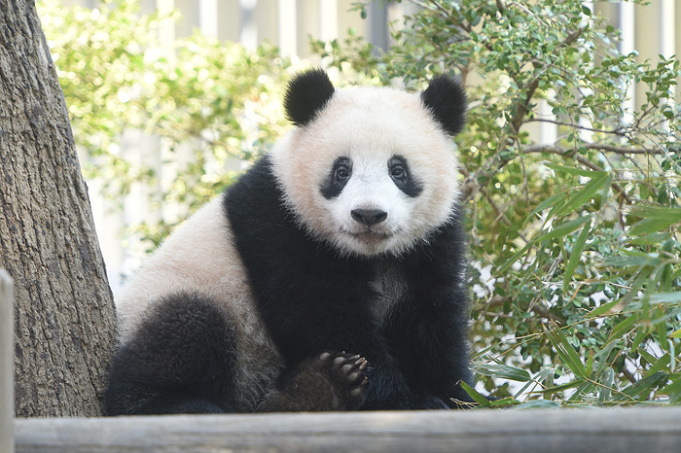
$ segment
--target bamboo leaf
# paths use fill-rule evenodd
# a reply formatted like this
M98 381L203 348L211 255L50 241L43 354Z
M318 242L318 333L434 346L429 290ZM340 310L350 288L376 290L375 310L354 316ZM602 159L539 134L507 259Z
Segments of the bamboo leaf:
M598 317L603 315L610 314L621 311L623 307L618 305L622 302L619 299L614 301L610 302L601 305L589 313L588 317Z
M587 378L586 368L575 350L559 328L552 331L545 327L544 328L547 337L561 358L565 366L566 366L577 376L583 378Z
M546 240L553 239L558 237L562 237L576 230L580 226L586 222L591 220L592 216L588 215L589 216L580 217L564 223L560 225L552 230L538 237L534 242L542 242Z
M461 386L468 394L473 400L482 406L486 407L490 406L490 401L485 397L478 392L468 384L464 381L460 381Z
M664 230L668 228L672 225L679 223L680 221L679 219L672 217L668 218L651 218L643 220L637 223L631 228L630 233L633 236L655 233Z
M531 242L527 244L521 249L517 252L503 264L501 266L497 271L497 275L502 275L511 268L512 265L529 250L533 243Z
M612 368L606 368L602 381L603 387L599 389L598 398L599 402L605 402L610 400L612 390L614 381L615 373Z
M531 219L538 213L550 207L554 207L559 205L566 196L566 192L560 192L549 197L540 203L530 214L527 218Z
M649 360L647 361L651 364L650 369L646 370L646 375L656 374L657 372L666 370L669 365L671 361L671 355L667 353L658 359L653 361ZM654 357L649 355L649 359Z
M520 395L524 393L528 388L534 384L535 386L540 384L544 382L549 376L553 375L555 371L551 368L548 367L541 370L529 381L518 390L515 394L516 399Z
M659 393L667 395L671 395L681 393L681 375L677 374L672 380L673 382L662 389L661 389Z
M596 194L601 188L608 187L612 181L612 176L606 172L594 172L591 181L587 184L567 201L555 214L557 216L563 216L579 208Z
M520 403L516 400L514 398L508 397L506 398L500 399L492 401L491 400L490 407L498 408L501 408L511 406L518 406Z
M608 341L610 341L621 338L624 334L628 332L639 322L641 318L640 313L637 312L630 316L625 318L625 319L617 324L613 327L610 335Z
M575 392L570 396L569 401L573 402L578 401L581 399L582 394L589 393L594 389L595 385L593 382L586 380L575 390Z
M560 385L541 390L533 393L546 394L552 394L571 389L578 386L582 385L586 380L579 378L570 382Z
M656 233L666 229L670 226L681 222L681 209L675 208L670 208L654 207L640 207L632 210L632 215L642 216L644 219L637 223L631 228L630 233L633 236Z
M667 380L669 374L662 372L658 372L637 381L623 390L622 393L631 397L636 397L638 396L644 398L653 391L654 388Z
M652 294L649 299L651 304L676 304L681 302L681 292L669 292L665 293L660 293Z
M489 376L521 382L526 382L531 380L531 376L528 371L512 366L504 364L484 364L476 367L481 373Z

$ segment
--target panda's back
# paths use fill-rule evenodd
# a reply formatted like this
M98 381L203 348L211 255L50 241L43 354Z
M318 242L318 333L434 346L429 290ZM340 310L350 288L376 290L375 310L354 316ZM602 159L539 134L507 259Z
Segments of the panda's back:
M237 410L252 411L271 385L281 368L281 361L256 309L246 272L238 253L233 244L232 232L226 215L223 211L223 195L210 202L179 227L143 265L124 292L116 301L118 317L118 333L120 343L125 343L132 338L140 325L150 314L160 301L166 296L184 293L197 294L212 302L225 313L226 319L236 334L237 348L237 363L235 374L236 390L233 403Z

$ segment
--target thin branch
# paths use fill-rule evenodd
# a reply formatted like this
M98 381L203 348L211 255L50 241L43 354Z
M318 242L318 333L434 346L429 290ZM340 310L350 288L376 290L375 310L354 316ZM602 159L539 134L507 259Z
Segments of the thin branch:
M661 148L652 149L624 147L600 143L588 143L579 147L581 148L604 151L624 155L633 154L656 155L665 154L665 151ZM521 152L525 154L534 153L547 153L563 155L568 155L573 154L577 151L576 149L568 148L553 144L543 145L531 145L522 149Z
M450 17L450 12L436 1L427 2L416 0L409 0L409 2L417 6L434 12L438 10L442 13L442 17L446 18Z
M565 324L566 320L555 314L550 312L549 309L542 305L538 304L534 304L534 305L528 308L534 312L538 315L546 319L550 319L560 325ZM485 306L489 308L501 307L506 303L513 303L513 299L509 297L503 297L495 294L489 301Z
M500 220L508 226L510 227L512 224L501 209L492 198L488 191L484 187L480 187L480 191L487 200L494 210L496 214L496 219L495 217L494 222Z
M611 134L619 136L626 136L626 135L621 128L611 130L599 129L593 128L572 123L568 123L550 119L542 118L535 118L530 119L526 120L525 123L538 122L549 123L554 124L558 126L564 126L576 129L593 132L607 134Z

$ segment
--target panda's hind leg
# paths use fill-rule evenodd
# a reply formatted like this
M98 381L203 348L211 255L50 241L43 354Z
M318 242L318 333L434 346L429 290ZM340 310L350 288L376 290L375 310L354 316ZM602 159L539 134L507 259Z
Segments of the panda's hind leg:
M348 354L344 352L336 353L326 351L308 358L289 370L285 370L278 380L277 387L268 394L257 410L264 412L303 411L330 411L355 410L359 408L364 398L364 389L368 382L364 372L367 365L366 359L357 355Z
M230 403L230 392L233 387L236 356L236 339L234 330L225 314L206 298L196 294L181 293L165 298L157 303L132 338L122 345L113 357L104 406L105 415L234 412Z

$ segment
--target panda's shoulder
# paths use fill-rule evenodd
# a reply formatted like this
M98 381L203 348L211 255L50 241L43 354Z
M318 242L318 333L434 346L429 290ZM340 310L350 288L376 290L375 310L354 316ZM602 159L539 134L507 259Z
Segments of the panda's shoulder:
M289 211L284 202L284 195L273 173L270 157L266 155L253 164L228 190L222 200L223 210L227 218L237 246L243 254L248 249L254 254L266 253L273 250L260 250L261 248L294 242L299 243L298 239L304 235L295 221L295 216Z
M244 173L239 178L226 192L223 197L223 208L229 217L238 212L241 217L248 215L251 217L260 213L266 213L269 208L277 208L280 204L281 194L271 168L272 167L269 155L265 155L259 159Z

